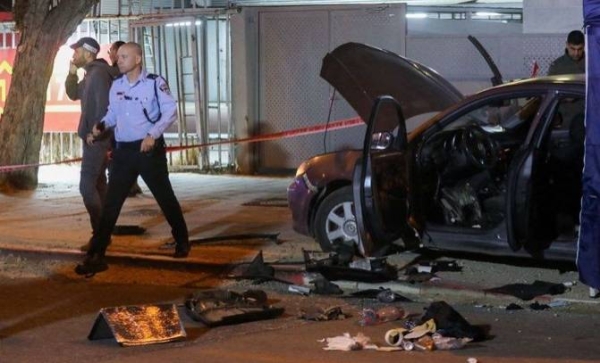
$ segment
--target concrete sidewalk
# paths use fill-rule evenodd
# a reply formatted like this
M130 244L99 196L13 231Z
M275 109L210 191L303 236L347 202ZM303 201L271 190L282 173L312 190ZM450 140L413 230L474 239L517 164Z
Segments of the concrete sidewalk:
M193 245L190 256L182 261L170 258L171 250L163 250L158 247L171 240L170 229L148 189L140 179L143 195L127 199L117 225L136 225L147 229L143 235L114 236L108 251L108 257L126 257L151 261L187 264L238 264L252 261L261 250L265 261L271 263L302 263L302 250L319 250L318 244L310 238L296 233L291 229L291 214L286 205L286 189L292 177L257 177L184 173L171 173L171 181L184 211L191 239L218 237L245 234L278 234L277 242L269 238L237 239ZM3 207L0 213L0 251L29 251L77 255L83 255L78 248L90 238L89 220L78 191L79 166L47 166L40 169L38 190L30 192L20 192L14 195L0 195L0 203ZM436 274L439 278L425 283L415 284L399 281L384 284L398 293L421 296L425 299L459 299L482 303L514 301L514 297L487 292L486 289L513 283L532 283L535 279L559 283L577 280L576 272L561 273L557 270L500 265L489 263L465 261L462 272L443 272ZM588 304L597 304L599 300L589 300L585 286L578 284L565 294L547 297L546 301L560 299ZM397 266L404 266L418 255L405 253L389 256L388 261ZM383 285L340 281L335 282L345 290L376 288Z
M291 230L291 215L285 203L287 185L291 182L291 178L272 178L204 175L191 173L171 173L171 180L185 215L191 239L250 233L279 233L279 240L287 243L277 244L268 240L263 241L265 253L269 260L278 259L292 260L301 256L301 248L317 248L316 244L310 239L297 234ZM12 196L0 195L0 202L3 207L0 213L0 246L5 249L41 250L79 253L79 247L87 242L92 234L89 219L78 190L79 170L78 166L47 166L40 169L38 189L32 192L20 192ZM168 257L173 251L158 249L164 243L172 240L169 227L151 193L140 178L143 194L126 200L117 224L141 226L147 230L143 235L114 236L108 255L131 254L155 258ZM254 257L258 241L252 241L248 247L244 241L233 242L228 245L211 243L201 246L194 246L187 260L200 263L215 263L242 262ZM269 207L243 204L272 199L276 202ZM217 253L224 248L226 253Z

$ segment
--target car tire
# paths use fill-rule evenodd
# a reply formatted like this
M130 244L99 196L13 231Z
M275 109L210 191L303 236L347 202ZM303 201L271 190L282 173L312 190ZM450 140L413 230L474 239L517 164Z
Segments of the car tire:
M359 236L357 222L356 222L352 188L351 186L345 186L327 195L320 205L315 215L314 224L314 232L315 238L320 245L323 251L328 252L335 250L341 245L353 246L357 244Z

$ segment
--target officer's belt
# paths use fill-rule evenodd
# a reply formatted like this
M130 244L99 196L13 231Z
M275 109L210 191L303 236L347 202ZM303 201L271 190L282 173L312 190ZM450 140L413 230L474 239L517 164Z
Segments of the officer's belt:
M140 150L143 139L139 139L141 140L137 140L128 142L123 142L117 141L116 144L115 148L118 149L123 149L139 151ZM164 139L161 135L161 137L155 140L155 147L164 145Z

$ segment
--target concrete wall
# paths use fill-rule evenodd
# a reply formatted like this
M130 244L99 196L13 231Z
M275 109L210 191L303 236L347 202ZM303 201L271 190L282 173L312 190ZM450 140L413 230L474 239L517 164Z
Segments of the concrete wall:
M352 41L366 43L404 54L406 34L405 5L400 4L396 6L384 7L371 5L367 6L264 7L243 8L241 13L232 16L232 68L234 113L233 118L238 138L324 124L328 118L332 88L318 76L322 59L327 52L346 42ZM270 141L257 144L238 145L236 163L240 172L294 170L300 162L317 153L355 146L361 142L364 132L356 128L337 133L320 134ZM335 100L331 115L332 120L348 118L356 115L339 95Z
M464 34L478 34L482 35L487 34L495 35L502 34L523 34L523 24L514 22L508 23L474 20L456 20L434 19L407 19L407 33L409 36L420 35L441 35Z
M562 33L566 34L572 30L577 29L582 29L583 25L583 0L523 0L523 33L539 34L550 33L555 34Z

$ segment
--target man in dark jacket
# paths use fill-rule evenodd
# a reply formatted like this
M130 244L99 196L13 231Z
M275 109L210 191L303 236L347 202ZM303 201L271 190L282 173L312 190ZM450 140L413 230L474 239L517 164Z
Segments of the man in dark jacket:
M100 139L95 139L92 135L92 127L106 114L108 103L108 94L114 77L120 73L109 65L105 60L97 57L101 47L95 39L85 36L70 46L74 51L68 75L65 82L66 92L70 100L80 100L81 108L81 114L78 129L78 135L83 141L82 157L79 188L85 206L90 218L92 233L98 228L100 220L107 187L106 171L108 162L107 154L111 146L112 135L108 134ZM80 81L77 72L79 68L83 68L85 72L84 78ZM83 245L82 250L86 249L87 245Z
M569 32L566 43L565 54L554 60L549 68L548 75L572 74L585 73L585 53L584 55L585 39L584 34L578 30Z

